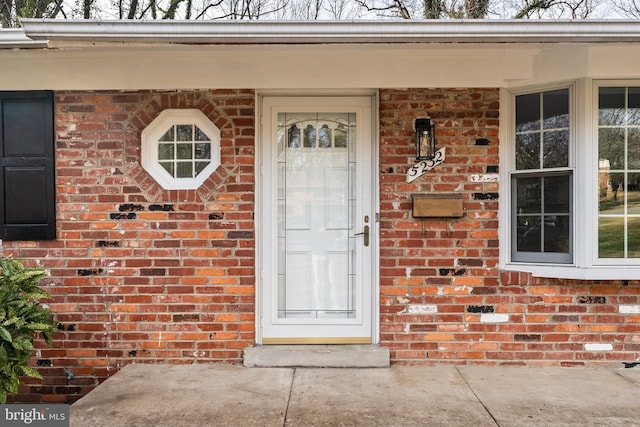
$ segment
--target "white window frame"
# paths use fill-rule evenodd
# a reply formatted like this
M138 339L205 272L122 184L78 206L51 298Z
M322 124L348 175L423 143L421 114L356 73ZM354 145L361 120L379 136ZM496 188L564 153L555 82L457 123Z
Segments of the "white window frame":
M598 140L599 117L598 106L598 95L600 87L640 87L640 80L594 80L592 86L592 90L594 102L593 109L593 117L594 149L595 172L593 172L596 177L594 185L598 186L597 175L599 171ZM640 258L598 258L598 252L594 250L593 257L594 263L598 265L628 266L636 266L640 268ZM596 195L593 207L594 223L594 248L598 248L598 204L599 200Z
M510 162L509 177L511 188L510 203L513 207L516 191L512 184L519 178L543 178L553 176L568 176L571 187L568 192L571 199L569 203L569 212L571 227L569 231L570 249L568 254L562 253L517 251L513 248L515 232L512 224L512 236L511 258L513 261L517 257L522 258L516 262L530 263L559 264L565 265L573 263L573 246L574 218L575 214L574 207L575 199L573 195L575 169L574 164L574 140L573 136L575 128L573 113L574 107L573 97L574 89L572 85L563 85L563 86L537 91L527 91L523 93L514 93L513 99L520 95L529 94L543 95L544 93L556 90L567 90L569 114L569 143L567 149L568 164L564 167L548 168L540 167L533 169L517 169L515 165L516 160L515 145L515 125L512 133L513 147ZM540 137L540 149L543 149L544 138ZM511 222L515 215L512 211ZM543 132L548 129L540 128ZM515 111L515 105L512 111Z
M166 190L183 190L196 189L201 186L204 182L220 165L220 131L199 109L165 109L141 133L141 162L144 169ZM196 125L211 139L211 156L210 163L195 178L175 178L162 167L158 158L158 151L159 141L169 128L176 125Z
M529 272L538 277L595 280L632 280L640 277L640 259L598 259L598 193L598 87L603 86L640 86L640 81L579 79L574 81L542 86L535 86L513 89L502 89L500 96L500 115L501 119L500 134L500 198L499 215L501 220L499 224L500 250L499 268L503 270ZM512 197L511 172L515 170L515 96L530 93L548 91L567 87L570 89L571 136L569 160L573 175L573 262L569 264L518 262L511 260L512 235L512 226L511 201Z

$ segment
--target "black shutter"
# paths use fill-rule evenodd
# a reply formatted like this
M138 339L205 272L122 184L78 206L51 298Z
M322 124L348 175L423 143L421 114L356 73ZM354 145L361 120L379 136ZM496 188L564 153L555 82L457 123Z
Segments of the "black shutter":
M49 91L0 92L0 154L1 162L0 185L0 216L1 238L5 240L42 240L55 239L55 195L53 93Z

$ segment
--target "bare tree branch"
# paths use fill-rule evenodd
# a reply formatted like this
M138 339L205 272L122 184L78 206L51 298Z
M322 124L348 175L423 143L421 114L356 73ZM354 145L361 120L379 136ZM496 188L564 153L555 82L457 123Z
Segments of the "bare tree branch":
M411 19L410 13L406 7L402 2L402 0L391 0L394 2L392 4L388 4L384 6L371 6L367 4L364 0L355 0L356 3L361 7L365 9L369 12L378 12L395 11L395 14L405 19Z
M211 8L217 7L221 5L219 4L222 4L224 0L220 0L216 3L211 3L206 6L194 19L197 20L203 18L207 11Z

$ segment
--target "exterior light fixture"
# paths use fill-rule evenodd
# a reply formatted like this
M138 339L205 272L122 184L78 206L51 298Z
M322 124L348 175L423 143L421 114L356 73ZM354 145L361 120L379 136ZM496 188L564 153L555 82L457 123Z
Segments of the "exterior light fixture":
M416 144L416 160L430 160L434 158L436 153L435 132L435 125L432 123L430 118L420 118L415 120Z

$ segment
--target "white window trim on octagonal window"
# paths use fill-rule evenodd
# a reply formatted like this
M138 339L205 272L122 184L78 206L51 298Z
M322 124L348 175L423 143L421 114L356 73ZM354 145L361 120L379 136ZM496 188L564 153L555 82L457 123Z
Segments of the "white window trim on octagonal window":
M190 189L196 189L220 166L220 131L199 109L168 109L161 112L142 132L141 137L142 141L141 148L142 166L165 190ZM160 164L159 151L159 146L164 135L173 127L180 125L196 125L209 139L211 143L209 164L194 177L188 178L178 178L173 176ZM192 153L191 163L193 164L197 161ZM196 143L194 135L191 142Z

